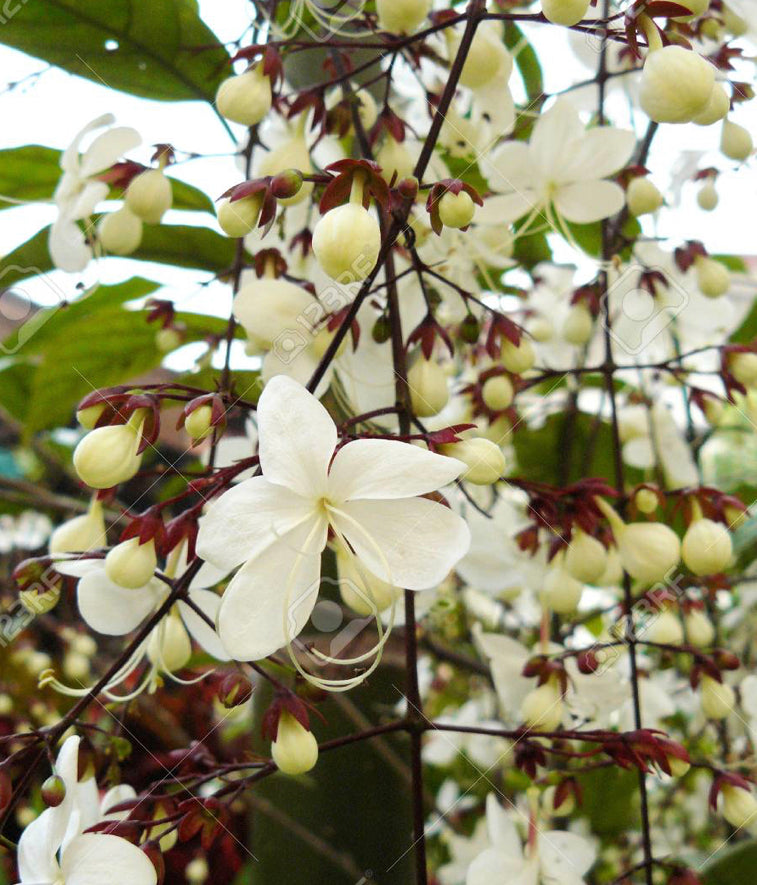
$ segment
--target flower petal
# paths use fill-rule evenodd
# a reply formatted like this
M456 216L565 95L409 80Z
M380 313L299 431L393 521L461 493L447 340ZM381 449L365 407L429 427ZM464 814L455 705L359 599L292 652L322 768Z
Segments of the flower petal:
M60 167L65 171L79 173L79 157L80 145L85 136L94 130L108 126L115 122L115 116L109 112L93 120L79 131L67 149L62 154L60 160Z
M421 590L435 586L444 579L455 564L466 552L470 543L470 532L464 520L444 505L422 498L407 498L392 500L349 501L340 508L342 513L331 514L334 524L350 543L359 559L378 577L394 585L412 590Z
M612 127L598 127L586 131L569 160L567 168L570 172L570 177L561 179L565 181L595 180L608 177L627 165L636 146L636 137L633 132Z
M484 155L480 161L481 170L493 191L506 194L515 191L522 191L534 186L534 165L528 146L522 142L509 141L494 149L488 156Z
M230 659L215 629L207 623L188 605L182 601L178 601L178 607L185 625L194 640L209 654L218 660L224 661ZM208 590L195 589L189 591L189 597L196 606L201 609L211 622L215 625L222 598L217 594Z
M106 882L110 885L156 885L157 877L155 869L146 854L126 839L108 834L84 833L71 842L63 854L61 861L61 868L66 885L101 885Z
M540 862L544 878L551 883L580 882L585 874L592 866L596 858L596 852L590 842L577 834L560 831L549 831L540 835L539 842Z
M512 857L497 848L491 848L484 851L473 860L468 869L465 881L467 885L491 885L496 882L506 882L510 885L538 885L538 867L535 863L516 857Z
M51 258L56 267L67 272L78 272L84 269L92 258L92 252L85 240L84 234L75 222L65 217L60 217L51 227L49 236L48 245Z
M200 520L196 551L200 557L211 563L226 574L243 562L257 555L277 539L307 519L313 508L311 502L281 486L272 484L265 477L257 476L241 482L212 503L207 512Z
M485 199L483 206L476 208L475 225L502 225L517 220L534 208L540 201L537 192L533 189L525 189L505 194L496 194Z
M80 579L78 586L77 599L79 610L82 617L93 630L106 635L119 636L133 631L161 602L161 591L153 582L139 589L129 589L121 587L109 580L105 573L104 566L100 570L90 572Z
M621 187L613 182L599 180L579 182L562 186L556 191L554 200L558 213L569 221L582 224L591 223L612 216L621 210L625 201L624 193Z
M58 809L49 808L41 814L25 828L19 840L17 854L17 862L21 883L54 883L59 877L59 870L56 858L56 853L61 843L65 826L60 827L60 815L54 814Z
M81 175L87 177L98 174L111 166L128 151L140 145L142 140L140 134L134 129L130 127L114 127L96 137L87 149L81 159L80 170Z
M324 497L326 489L328 467L337 442L336 428L326 409L298 382L279 374L267 383L258 403L257 415L260 438L259 446L260 462L264 475L270 482L284 486L305 497L312 498Z
M559 177L562 170L570 160L574 143L584 136L585 130L577 110L568 99L562 98L557 100L553 106L537 120L529 144L532 161L540 176L553 180Z
M523 856L521 841L514 823L511 817L497 800L495 793L489 793L486 799L486 813L487 829L492 845L499 849L509 856L517 859Z
M377 499L407 498L437 490L456 479L465 469L465 465L456 459L437 454L407 443L394 440L370 439L361 439L350 442L337 452L329 473L328 492L332 500Z
M320 555L326 542L327 524L325 518L314 516L312 520L281 537L240 569L229 584L223 596L218 614L218 633L227 652L234 660L256 660L266 657L281 648L299 634L305 625L316 602L320 583Z

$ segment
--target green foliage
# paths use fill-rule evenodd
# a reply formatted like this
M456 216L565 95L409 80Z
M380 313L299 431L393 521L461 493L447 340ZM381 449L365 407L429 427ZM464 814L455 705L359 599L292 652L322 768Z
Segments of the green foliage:
M193 99L212 100L220 81L229 73L227 52L214 34L200 19L196 0L112 0L106 4L98 0L35 0L22 6L0 27L0 42L52 63L70 72L113 88L151 99L170 101Z
M637 774L633 771L616 768L602 768L587 773L580 777L583 800L582 810L588 818L592 832L601 836L614 837L637 826L638 783Z
M704 885L752 885L757 867L757 841L749 840L715 854L713 858L705 867L701 878Z

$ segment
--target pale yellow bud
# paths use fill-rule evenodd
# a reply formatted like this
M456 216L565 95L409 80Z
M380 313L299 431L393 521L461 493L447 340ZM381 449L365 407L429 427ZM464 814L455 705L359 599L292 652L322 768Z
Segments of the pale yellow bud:
M736 13L726 4L724 4L722 14L725 27L734 37L740 37L747 33L749 28L747 21Z
M696 125L705 126L711 125L725 118L730 110L730 100L725 90L717 81L714 85L708 102L704 109L694 116L692 120Z
M725 783L721 790L722 801L721 810L724 818L734 827L740 829L755 821L757 813L757 801L751 791L734 784Z
M533 347L528 337L522 336L518 345L514 345L509 339L504 339L502 343L500 360L507 370L515 374L522 374L530 369L534 366L536 357Z
M122 587L136 589L144 587L153 576L157 565L157 557L153 538L140 545L138 537L133 537L117 545L110 550L105 559L105 573L112 582Z
M567 342L576 346L583 346L590 340L594 329L594 320L590 311L585 304L579 303L573 305L569 311L562 329L562 336Z
M564 705L559 687L554 680L550 680L529 692L524 699L521 708L521 715L525 724L530 728L537 731L553 731L560 727L562 722Z
M310 771L316 764L318 757L318 744L312 732L304 728L296 718L286 711L282 711L279 720L276 740L271 745L272 758L279 770L286 774L297 775Z
M576 24L586 17L587 12L589 5L589 0L542 0L542 10L544 15L547 20L553 23L570 27Z
M295 169L306 175L312 174L313 170L308 147L303 135L297 134L266 154L260 162L259 172L261 176L274 176L287 170ZM289 206L297 204L309 198L313 189L313 182L304 182L294 196L285 198L280 198L276 201L283 206Z
M216 94L216 107L225 118L246 126L253 126L261 122L271 108L272 100L271 81L263 73L261 64L240 75L231 77L222 82Z
M464 189L457 194L448 191L444 193L439 202L439 214L441 222L447 227L458 229L465 227L471 223L475 214L476 205L471 197Z
M262 204L262 194L259 192L232 202L228 199L221 200L217 207L217 220L224 233L231 238L237 238L245 236L251 232L257 224Z
M158 350L162 353L168 353L176 349L182 344L184 339L180 331L174 328L166 328L160 329L156 332L155 339L155 343Z
M718 298L729 290L731 283L730 274L725 265L714 259L700 255L695 258L694 265L697 278L697 285L704 296L711 298Z
M365 279L375 266L381 246L381 237L378 222L374 216L360 205L349 203L330 210L317 222L313 233L312 248L319 265L328 276L343 283L358 281Z
M729 531L721 524L705 518L700 518L693 521L688 528L684 536L682 544L682 558L687 567L695 574L699 576L717 574L728 568L733 556L732 540Z
M648 177L635 177L629 184L626 193L626 199L629 211L633 215L637 217L657 211L664 203L663 197L659 190Z
M461 85L474 90L489 83L495 76L504 72L508 77L513 64L512 57L504 45L501 33L501 25L497 22L482 22L477 29L459 79ZM457 33L448 28L445 32L448 49L448 56L451 60L457 53L463 33Z
M623 568L617 547L613 546L607 550L607 564L605 570L598 580L597 585L603 587L618 586L622 583L623 577Z
M483 384L481 393L483 402L489 409L496 412L506 409L512 404L514 393L513 386L509 378L505 375L497 375L487 379Z
M657 614L653 614L649 624L643 629L639 631L643 638L651 642L655 642L666 645L679 645L683 643L684 639L683 627L677 615L669 609L665 609Z
M150 635L147 648L147 655L152 664L165 672L175 673L185 667L191 657L191 640L175 606L169 615L163 619Z
M430 417L441 411L447 404L449 397L449 393L446 374L438 363L432 360L427 360L421 356L415 360L409 370L407 377L413 411L419 417Z
M642 488L637 491L634 497L634 501L635 505L640 512L647 514L653 513L658 507L659 501L656 493L650 489L646 488Z
M694 51L678 46L670 45L649 51L645 62L642 77L640 98L641 106L650 119L659 123L687 123L707 108L715 81L714 67Z
M671 776L678 778L685 776L691 768L691 764L685 760L668 754L667 760L671 770Z
M713 180L709 179L701 188L698 193L697 198L698 205L705 211L714 211L718 204L719 200L719 196Z
M583 583L573 577L558 563L551 566L547 572L542 589L541 598L544 604L552 611L558 614L565 615L572 614L577 608L583 593Z
M724 719L731 713L735 705L735 694L730 685L718 681L707 675L703 675L700 684L700 701L703 714L710 719Z
M125 196L125 203L130 212L146 223L153 224L159 223L165 213L171 207L173 198L171 183L161 170L155 169L149 169L132 179L127 189Z
M88 552L106 545L106 530L101 502L93 498L88 511L84 514L73 518L63 523L54 530L49 541L49 553L57 553Z
M377 0L376 7L380 28L393 33L404 34L413 33L426 17L431 5L430 0Z
M78 422L84 429L89 430L93 429L106 407L104 403L83 408L77 411L76 416Z
M381 175L388 184L396 174L396 182L408 177L413 174L414 164L414 159L403 142L399 142L391 136L387 134L376 156L376 160L381 167Z
M750 352L735 352L728 355L728 367L730 372L736 380L746 387L751 387L757 385L757 354Z
M571 576L582 583L594 584L602 577L607 565L607 554L604 546L595 538L587 534L581 528L576 528L564 555L564 567Z
M722 153L727 157L735 161L744 161L752 154L754 147L752 136L745 128L726 119L723 125L720 147Z
M127 205L118 210L104 215L98 226L98 234L100 242L107 253L120 256L132 254L141 244L143 224L142 219L131 211Z
M715 629L710 619L705 612L699 609L692 609L684 616L684 624L687 638L689 643L697 647L705 648L711 646L715 638Z
M358 568L355 558L339 547L336 556L340 592L343 602L361 616L373 616L389 608L402 591L398 588L380 579L363 567Z
M74 466L81 480L92 488L106 489L127 481L138 472L141 462L141 456L138 452L144 419L144 410L137 410L126 424L114 425L96 428L88 433L79 443L74 451L73 460Z
M212 407L206 403L193 410L186 418L184 426L186 431L193 441L198 441L209 435L213 431L212 418Z
M479 437L475 438L464 439L459 442L445 445L440 448L443 454L456 458L466 464L467 468L460 478L477 485L489 485L498 481L503 475L506 468L506 463L504 455L498 445L488 439Z

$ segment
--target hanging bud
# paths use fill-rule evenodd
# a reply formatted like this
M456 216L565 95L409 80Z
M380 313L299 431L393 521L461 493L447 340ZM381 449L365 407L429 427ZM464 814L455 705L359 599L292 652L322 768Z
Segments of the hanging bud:
M726 157L735 161L744 161L750 156L754 149L753 139L750 133L743 127L728 120L725 120L722 129L720 147L721 151Z
M217 205L217 219L220 227L228 237L237 238L245 236L251 232L257 225L263 200L263 191L258 191L240 199L232 201L227 198L222 199Z
M376 320L372 328L372 337L375 342L381 344L389 340L391 336L391 323L387 315L381 314Z
M105 559L105 573L111 581L119 586L130 589L136 589L144 587L152 578L157 567L157 556L153 537L144 543L140 543L139 537L132 537L115 546L110 550Z
M751 790L729 783L724 783L721 789L722 802L721 809L723 816L733 827L740 829L755 821L757 814L757 802Z
M488 439L476 437L441 446L440 451L444 454L462 461L467 467L460 479L478 485L491 485L501 479L506 468L506 460L500 447Z
M476 343L480 333L480 324L477 318L473 314L468 313L461 323L459 328L460 336L466 343Z
M310 771L316 764L318 757L318 744L312 732L307 729L288 711L281 710L276 737L271 746L271 752L272 758L279 770L286 774L297 775Z
M226 675L222 681L218 689L218 698L222 705L227 709L231 709L240 706L248 701L252 695L253 687L249 679L243 674L239 672L233 672Z
M597 539L592 537L577 527L565 552L564 559L565 570L574 578L581 583L595 584L602 577L607 565L607 553L605 547Z
M64 800L66 795L66 786L64 780L58 775L53 774L43 782L41 789L42 797L47 806L54 808L58 807Z
M570 27L576 24L586 17L590 0L542 0L542 11L546 19L552 23L565 26Z
M138 409L130 417L127 423L96 428L88 433L78 444L74 452L73 459L74 466L81 480L88 486L98 489L110 488L131 479L138 472L141 462L141 456L138 452L146 413L145 409Z
M158 350L162 353L168 353L178 348L183 343L184 338L180 330L172 327L167 327L157 331L155 337L155 343Z
M303 182L303 174L310 175L313 171L308 147L304 135L299 131L295 135L264 155L260 163L259 175L272 177L271 190L281 204L285 206L295 205L310 197L313 189L313 182Z
M100 242L107 253L119 256L131 255L139 246L142 239L143 224L142 219L132 212L127 205L118 210L104 215L98 226L98 235Z
M562 336L565 341L576 346L583 346L591 339L594 328L594 319L591 312L585 304L578 303L571 306L562 329Z
M522 336L518 345L514 345L509 339L503 339L500 358L505 368L510 372L514 374L522 374L530 369L534 366L536 357L533 347L528 337Z
M702 186L697 195L697 201L699 206L705 211L714 211L718 204L719 198L714 182L710 179Z
M499 22L490 21L481 23L476 31L458 81L461 85L471 89L476 89L487 84L496 76L504 71L508 76L513 64L512 58L504 45L501 26ZM456 32L449 27L444 33L447 43L447 53L450 60L454 59L458 52L463 32Z
M264 74L262 65L258 64L243 74L231 77L222 82L217 92L215 103L219 112L227 119L245 126L254 126L261 122L272 106L272 92L270 78Z
M730 273L723 263L705 256L697 255L694 261L698 287L704 296L711 298L718 298L728 291L731 284Z
M397 140L387 133L379 150L376 155L376 161L380 165L382 178L388 183L394 178L401 181L412 175L414 168L414 160L404 143Z
M725 118L730 110L730 100L725 90L717 81L714 85L708 102L704 109L697 114L692 118L692 122L700 126L709 126Z
M126 205L130 212L146 223L151 224L158 224L167 210L171 208L173 199L171 183L160 169L149 169L132 179L127 189L125 196Z
M378 222L374 216L361 205L350 203L329 210L316 224L312 239L312 248L319 265L326 274L333 279L345 284L365 279L375 266L381 247L381 237Z
M561 726L564 706L560 689L555 679L550 679L542 685L530 691L525 697L521 706L521 716L528 727L537 731L553 731Z
M677 646L683 643L684 637L682 624L676 614L670 608L666 608L654 616L647 627L639 631L647 641Z
M386 31L398 34L412 34L425 19L431 6L430 0L376 0L376 8L379 26Z
M656 212L663 204L663 196L655 185L646 176L639 176L632 179L628 186L626 194L626 201L630 214L636 217Z
M694 608L687 613L684 618L684 624L686 636L689 643L694 646L702 648L710 647L714 641L715 637L715 629L710 619L705 612L700 609Z
M731 535L723 525L702 517L700 507L695 503L694 517L684 536L682 544L682 555L684 563L695 574L699 576L717 574L725 570L730 564L733 554Z
M700 701L702 712L706 718L718 720L726 718L731 713L735 706L735 694L730 685L720 682L706 674L702 676L700 687Z
M481 394L482 399L487 408L495 412L501 411L507 409L512 403L514 395L514 391L512 383L508 377L500 374L489 378L485 381L482 387Z
M641 488L634 494L634 503L636 507L641 513L650 514L656 511L659 504L659 500L657 494L652 490L648 488Z
M63 523L54 530L49 541L49 552L53 554L81 552L90 552L106 545L106 529L101 502L93 497L87 512Z
M466 227L472 222L476 207L472 198L464 189L455 194L447 190L439 201L439 216L444 226L457 229Z
M673 45L662 47L659 36L660 48L650 49L645 62L642 75L640 100L643 110L652 121L659 123L687 123L707 108L715 82L714 67L700 56L697 52Z
M407 375L407 380L410 391L411 403L415 415L419 417L428 417L438 414L446 405L449 398L449 393L446 374L438 363L432 360L427 360L420 354L410 368Z
M757 354L749 352L731 352L728 357L728 368L730 372L737 381L746 387L752 387L757 385Z
M572 614L577 608L583 593L583 583L571 576L562 566L562 559L548 569L542 589L541 598L544 605L557 614L566 615Z
M681 548L678 536L667 526L660 523L637 523L625 524L611 507L600 498L595 498L598 507L608 519L618 550L622 566L633 578L644 583L651 584L662 581L680 560Z
M147 656L151 663L164 672L175 673L185 667L189 661L192 653L191 640L175 606L169 615L151 632L147 647Z
M195 443L201 440L212 432L212 406L205 404L191 412L187 417L184 425L187 432Z

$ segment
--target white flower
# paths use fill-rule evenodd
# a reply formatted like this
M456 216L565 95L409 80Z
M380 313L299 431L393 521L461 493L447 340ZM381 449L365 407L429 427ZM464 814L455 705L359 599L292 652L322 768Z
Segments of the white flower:
M535 842L524 850L514 822L497 801L494 794L488 794L486 802L486 820L491 846L481 853L469 866L465 885L490 885L495 882L506 881L515 885L582 885L585 875L592 866L596 858L596 850L586 839L574 833L561 831L537 832Z
M201 520L197 547L199 555L227 573L244 563L225 590L218 617L219 634L228 652L236 659L252 660L263 658L292 641L304 627L316 602L320 579L320 556L331 528L338 542L372 573L388 583L417 591L437 585L467 550L470 538L465 522L444 505L419 497L452 482L465 468L460 462L396 441L373 439L354 440L336 452L337 428L325 408L299 384L284 376L276 376L266 385L257 408L260 462L263 473L226 492Z
M84 269L92 257L92 252L77 222L89 218L97 204L107 196L109 188L107 183L97 180L96 176L114 164L125 152L138 146L142 141L135 129L127 127L111 128L94 139L82 156L79 152L81 142L90 132L113 124L115 118L109 113L94 120L82 129L61 156L60 163L63 174L54 193L54 199L59 211L58 218L51 227L49 241L50 254L55 266L65 271L76 272Z
M513 221L531 212L534 216L543 210L556 229L561 218L577 223L589 223L614 215L624 206L624 193L618 184L603 180L625 166L630 159L635 143L635 136L632 132L611 127L598 127L586 130L576 110L567 99L560 99L537 120L529 143L510 141L496 148L489 157L482 159L482 168L491 188L501 195L487 200L485 209L496 214L502 222Z
M112 885L155 885L158 877L147 855L125 838L101 833L83 833L83 829L96 823L100 816L96 807L97 793L93 780L79 784L77 777L79 736L71 736L62 746L55 765L55 773L63 779L66 788L64 800L56 807L47 809L24 830L18 845L18 865L21 885L101 885L106 881Z

